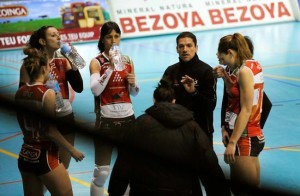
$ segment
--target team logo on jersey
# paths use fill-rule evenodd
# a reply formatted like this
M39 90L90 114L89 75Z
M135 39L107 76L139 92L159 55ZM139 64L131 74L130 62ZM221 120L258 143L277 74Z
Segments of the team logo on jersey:
M20 156L24 158L29 161L34 161L38 160L39 156L40 158L41 151L42 150L38 149L32 147L22 146L21 153L20 151Z
M116 93L111 97L114 99L120 99L124 94L124 92L120 91L122 92Z
M23 97L30 98L33 96L33 92L31 91L24 91L22 95Z
M98 58L101 64L105 63L105 59L106 58L100 57Z
M62 60L59 60L58 65L60 71L64 70L64 65Z
M116 73L113 79L113 82L122 82L123 80L123 79L119 73L120 72L116 72Z

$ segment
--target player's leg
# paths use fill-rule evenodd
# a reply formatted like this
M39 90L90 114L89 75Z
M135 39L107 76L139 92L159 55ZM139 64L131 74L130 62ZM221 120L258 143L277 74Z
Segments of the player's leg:
M110 168L111 157L113 148L113 145L110 143L105 141L100 137L94 137L95 155L95 166L91 183L90 192L91 196L103 196L104 194L104 186L108 177L109 177L111 169Z
M23 184L24 196L32 196L30 195L42 196L43 194L43 184L41 180L35 175L37 174L27 172L23 172L21 171L22 180Z
M68 174L63 164L61 164L53 170L49 172L46 174L39 176L39 177L43 182L51 194L52 195L71 196L73 195L71 182Z

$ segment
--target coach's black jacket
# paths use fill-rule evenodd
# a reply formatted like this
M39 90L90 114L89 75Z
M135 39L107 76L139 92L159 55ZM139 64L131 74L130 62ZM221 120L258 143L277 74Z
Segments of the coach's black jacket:
M183 62L179 57L179 62L175 64L168 67L163 74L163 78L170 80L175 90L176 97L176 103L184 106L190 110L194 112L194 116L195 120L206 133L210 134L214 132L213 123L213 112L215 108L217 100L216 93L216 80L213 75L212 67L199 59L196 53L195 56L188 62ZM191 94L186 91L181 83L181 79L183 75L188 75L196 81L196 93Z
M200 175L208 195L230 195L229 189L226 184L224 175L220 166L219 166L217 157L207 136L193 119L193 113L180 105L169 103L159 103L146 110L146 113L137 118L134 126L125 137L125 147L128 147L128 152L119 154L110 179L109 190L110 196L119 195L123 194L129 182L131 189L130 195L148 196L153 195L154 196L192 195L192 186Z

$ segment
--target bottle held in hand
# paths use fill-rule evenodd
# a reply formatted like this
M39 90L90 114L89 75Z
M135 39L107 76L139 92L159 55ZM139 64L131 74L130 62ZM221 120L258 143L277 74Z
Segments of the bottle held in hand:
M51 73L49 76L49 78L46 83L46 86L49 88L54 90L56 94L56 112L62 111L61 110L64 106L63 98L61 92L58 81L55 78Z
M71 63L79 69L81 69L85 67L86 63L82 57L79 54L75 48L71 43L67 43L61 42L61 52Z
M115 68L116 71L121 71L125 69L125 65L122 59L122 55L120 49L120 47L116 44L114 42L109 52L110 56L111 55Z
M56 110L57 112L61 111L61 110L64 106L63 98L61 92L59 85L60 84L56 81L56 82L54 90L56 93Z

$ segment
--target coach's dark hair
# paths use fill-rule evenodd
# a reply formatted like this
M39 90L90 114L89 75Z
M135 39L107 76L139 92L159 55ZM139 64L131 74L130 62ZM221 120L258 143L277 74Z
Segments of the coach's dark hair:
M177 45L178 45L179 39L184 38L186 38L187 37L192 39L196 47L197 45L197 40L196 36L192 33L187 31L183 32L182 32L177 36L176 41Z

